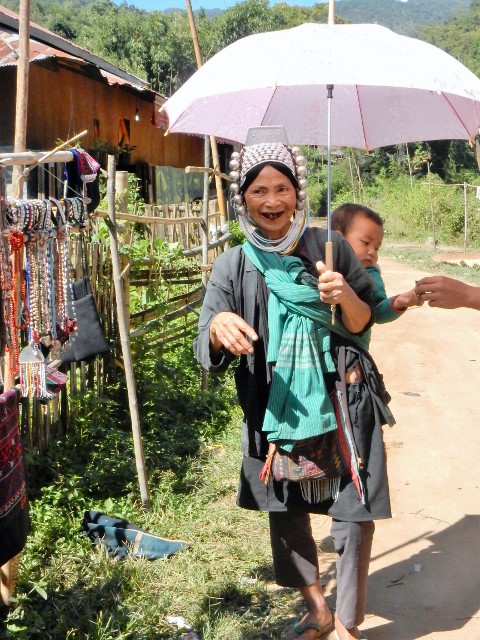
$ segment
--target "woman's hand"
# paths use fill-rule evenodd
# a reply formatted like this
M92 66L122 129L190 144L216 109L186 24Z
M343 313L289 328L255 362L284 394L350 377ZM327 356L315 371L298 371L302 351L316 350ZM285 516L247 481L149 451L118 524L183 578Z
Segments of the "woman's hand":
M327 270L325 264L321 261L317 261L316 267L319 274L318 287L320 294L320 298L325 304L335 305L340 304L342 311L342 321L346 329L352 333L361 333L369 323L371 316L371 310L368 304L362 301L346 281L342 273Z
M320 298L324 303L336 305L343 302L356 295L353 290L345 280L342 273L327 270L324 262L320 261L316 263L316 267L319 274L318 287L320 294Z
M234 313L230 312L219 312L212 320L210 326L210 340L211 350L217 355L223 347L236 356L253 352L253 347L247 338L253 341L259 340L257 334L241 317Z

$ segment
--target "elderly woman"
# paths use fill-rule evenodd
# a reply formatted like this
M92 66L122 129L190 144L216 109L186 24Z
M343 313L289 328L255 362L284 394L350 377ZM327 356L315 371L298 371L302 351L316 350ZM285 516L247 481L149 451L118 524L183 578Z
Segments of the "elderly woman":
M326 231L306 226L305 160L296 148L288 149L282 127L252 130L242 151L231 156L233 203L247 242L224 252L214 264L199 320L199 334L193 346L199 363L211 373L222 373L237 358L235 377L239 401L244 414L242 437L243 461L236 503L242 508L268 511L275 578L278 584L300 590L308 609L287 637L313 640L334 629L339 640L364 638L358 627L364 619L368 570L375 519L388 518L391 514L381 425L392 419L385 404L388 398L366 349L371 319L371 281L346 241L339 234L333 233L334 272L324 268ZM332 397L342 380L352 437L350 466L357 472L344 471L334 481L277 479L271 462L276 453L293 456L296 446L340 429ZM310 513L329 514L332 518L331 532L337 553L337 599L334 617L325 600L319 578L317 551L310 524Z

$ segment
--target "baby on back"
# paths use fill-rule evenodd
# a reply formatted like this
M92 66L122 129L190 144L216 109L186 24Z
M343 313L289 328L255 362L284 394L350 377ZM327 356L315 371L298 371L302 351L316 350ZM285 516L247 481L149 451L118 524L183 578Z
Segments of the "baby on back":
M332 214L332 229L342 234L351 246L355 254L370 275L374 282L373 297L375 308L375 323L382 323L390 322L400 317L407 308L422 304L414 289L388 298L378 263L378 252L382 244L384 233L382 218L372 210L362 205L347 203L337 208Z

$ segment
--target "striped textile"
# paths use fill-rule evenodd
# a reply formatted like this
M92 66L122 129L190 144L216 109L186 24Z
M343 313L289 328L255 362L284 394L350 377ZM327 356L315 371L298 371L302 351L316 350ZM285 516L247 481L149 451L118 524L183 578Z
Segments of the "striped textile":
M19 395L16 390L10 390L0 395L0 542L0 567L16 556L24 547L30 527L29 508L23 452L18 425L18 407Z
M368 348L368 335L359 336L349 333L338 317L332 326L330 306L320 302L318 288L304 283L306 270L301 259L290 256L264 252L247 242L243 246L244 252L257 269L264 275L267 286L271 294L268 300L268 321L269 339L267 360L275 366L263 428L267 435L268 440L287 452L291 452L296 442L337 429L337 424L334 411L326 389L323 373L336 371L330 352L330 330L335 332L364 348Z

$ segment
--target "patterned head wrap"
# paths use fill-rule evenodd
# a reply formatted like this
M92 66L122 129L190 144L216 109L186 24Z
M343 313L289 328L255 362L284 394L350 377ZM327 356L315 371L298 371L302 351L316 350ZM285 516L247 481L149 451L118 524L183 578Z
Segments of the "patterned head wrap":
M242 188L250 171L261 165L270 163L281 164L289 171L297 184L296 169L292 153L288 147L281 143L263 143L250 146L246 146L241 153L239 185L243 192Z
M247 143L241 151L232 153L230 164L232 182L230 186L231 200L240 226L251 243L264 251L273 252L289 253L293 250L308 224L308 201L305 189L307 185L306 174L306 158L301 155L298 147L290 148L283 142L272 140L272 129L278 129L277 140L282 140L286 139L283 127L266 127L268 141L252 144ZM263 165L270 165L280 170L292 180L297 192L297 202L291 225L286 235L278 240L271 240L263 236L248 213L244 199L243 194L249 185L249 177L258 175L257 169ZM255 128L256 137L261 137L261 128Z

